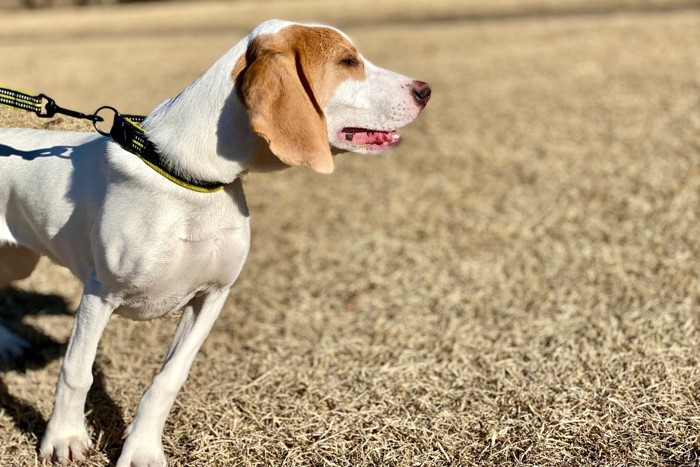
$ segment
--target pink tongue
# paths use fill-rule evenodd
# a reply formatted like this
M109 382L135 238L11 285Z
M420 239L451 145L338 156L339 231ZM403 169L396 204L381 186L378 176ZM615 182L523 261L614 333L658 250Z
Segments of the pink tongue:
M381 145L385 143L393 142L393 138L390 133L382 132L359 132L351 133L352 137L352 141L357 144L366 145Z

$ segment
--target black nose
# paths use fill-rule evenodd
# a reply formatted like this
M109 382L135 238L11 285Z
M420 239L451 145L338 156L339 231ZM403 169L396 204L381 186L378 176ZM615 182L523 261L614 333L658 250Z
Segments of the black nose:
M421 108L426 106L430 98L431 94L431 89L428 83L420 81L414 81L412 85L411 91L414 98L417 103Z

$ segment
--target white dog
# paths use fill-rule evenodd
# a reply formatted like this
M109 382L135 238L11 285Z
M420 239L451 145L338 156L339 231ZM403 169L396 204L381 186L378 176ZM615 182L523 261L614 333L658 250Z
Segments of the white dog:
M429 85L375 66L361 56L345 35L327 26L297 24L274 20L259 25L178 96L159 105L142 125L168 166L162 171L98 134L24 129L0 129L0 225L0 287L30 274L41 254L69 268L85 284L56 390L54 408L40 447L40 457L60 462L82 458L91 444L84 421L84 404L92 379L91 369L100 337L113 312L137 320L149 320L183 309L183 314L162 368L142 397L134 419L128 428L118 466L165 466L161 437L166 417L197 353L211 328L246 259L249 247L249 218L240 176L249 170L266 170L301 165L326 174L333 171L332 149L364 153L382 151L400 142L396 130L414 120L430 98ZM201 193L173 182L172 176L223 185L220 191ZM6 338L5 347L22 345Z

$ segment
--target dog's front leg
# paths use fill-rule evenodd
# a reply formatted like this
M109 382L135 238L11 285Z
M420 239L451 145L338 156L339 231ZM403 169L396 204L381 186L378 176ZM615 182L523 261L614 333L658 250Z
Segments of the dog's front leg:
M112 313L117 307L119 303L117 299L106 291L96 280L93 272L86 284L76 316L55 393L54 408L40 447L40 458L61 462L82 459L86 450L92 445L85 426L84 407L87 394L93 380L92 369L99 341Z
M220 312L228 293L228 287L193 299L185 308L174 337L160 372L154 377L151 385L143 395L133 421L124 433L127 438L116 467L164 466L167 464L162 447L162 433L167 416L181 387L184 383L194 359Z

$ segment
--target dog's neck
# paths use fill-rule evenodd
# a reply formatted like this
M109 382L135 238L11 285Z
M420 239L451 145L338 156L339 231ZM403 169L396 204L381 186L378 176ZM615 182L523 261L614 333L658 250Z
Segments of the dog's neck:
M208 70L177 96L164 102L151 112L143 124L149 138L156 146L170 168L176 172L201 181L210 182L231 183L246 170L258 144L258 137L250 130L247 111L235 92L231 75L236 62L246 51L247 43L243 40L226 53Z

